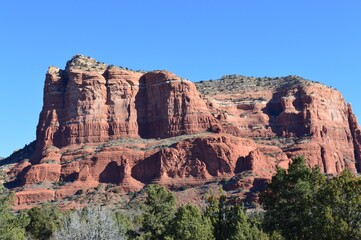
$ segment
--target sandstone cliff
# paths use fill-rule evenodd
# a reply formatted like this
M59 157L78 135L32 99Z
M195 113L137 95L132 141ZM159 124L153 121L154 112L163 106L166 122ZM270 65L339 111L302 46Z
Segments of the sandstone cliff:
M283 78L252 78L235 75L224 76L220 81L196 83L202 93L212 114L216 116L227 131L234 135L253 138L257 142L268 145L279 145L279 150L289 158L299 155L304 155L307 159L310 166L318 165L325 173L333 174L338 173L346 168L356 172L356 162L360 161L359 141L360 129L350 107L346 103L341 94L336 90L316 82L307 81L296 76L290 76Z
M44 102L37 129L36 147L29 162L25 161L13 168L9 175L15 177L8 185L12 187L21 186L22 191L17 192L15 204L24 205L45 201L60 200L76 194L79 190L86 191L96 188L100 183L118 185L124 192L138 190L146 184L154 182L170 186L197 185L223 178L239 177L246 172L249 176L245 183L236 183L241 186L254 184L259 179L267 179L275 172L277 167L286 167L293 156L304 155L307 159L309 166L319 166L322 171L328 174L338 174L345 168L354 172L361 163L361 132L351 108L338 91L329 87L294 76L279 78L253 78L236 75L230 75L214 81L203 81L195 84L166 71L139 72L104 64L78 54L67 63L64 70L51 66L46 75L44 90Z
M65 71L51 66L46 75L44 91L44 102L37 129L37 155L33 159L32 163L38 163L41 158L41 151L48 146L62 147L90 143L101 143L113 139L126 137L163 138L186 134L191 134L215 128L218 123L210 113L205 104L200 97L193 83L178 77L171 73L164 71L149 72L144 74L115 67L109 67L92 59L81 56L77 56L68 62Z

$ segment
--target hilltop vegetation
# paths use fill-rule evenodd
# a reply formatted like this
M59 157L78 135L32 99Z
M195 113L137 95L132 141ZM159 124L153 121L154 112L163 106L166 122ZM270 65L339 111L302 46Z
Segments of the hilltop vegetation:
M265 90L270 91L278 89L282 89L291 87L304 86L308 86L312 83L321 84L321 83L314 81L304 79L298 76L292 75L284 77L252 77L234 74L230 75L224 75L219 79L215 80L211 80L196 82L197 89L203 94L207 94L212 95L220 93L237 93L251 90L254 91L261 91Z

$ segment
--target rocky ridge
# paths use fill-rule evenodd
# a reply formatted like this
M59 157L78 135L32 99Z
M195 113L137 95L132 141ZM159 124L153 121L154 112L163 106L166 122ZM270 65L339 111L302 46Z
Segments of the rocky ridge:
M49 67L45 80L43 109L40 114L37 130L37 141L30 160L21 162L9 172L10 180L6 186L17 189L15 205L22 207L45 201L60 201L82 191L87 194L98 188L100 184L110 184L121 192L137 191L149 183L158 183L173 188L185 186L196 186L219 179L232 179L226 188L230 191L242 187L241 195L271 176L279 166L286 168L292 157L304 154L310 166L319 166L322 171L328 174L336 174L346 169L356 172L361 160L361 132L351 108L338 91L319 83L308 81L296 76L277 78L254 78L235 75L225 76L218 80L193 83L166 71L141 72L105 64L78 54L68 62L64 70L54 67Z
M216 116L224 128L235 136L250 137L261 144L273 145L272 140L282 140L276 145L280 146L279 153L286 154L289 159L297 155L305 155L311 167L317 165L325 172L330 174L339 173L342 169L347 168L355 172L355 165L360 165L359 149L359 127L356 119L352 112L351 105L347 104L340 93L336 90L319 83L305 80L296 76L289 76L282 78L253 78L236 75L228 75L217 81L205 81L196 83L212 114ZM288 142L288 145L281 142Z

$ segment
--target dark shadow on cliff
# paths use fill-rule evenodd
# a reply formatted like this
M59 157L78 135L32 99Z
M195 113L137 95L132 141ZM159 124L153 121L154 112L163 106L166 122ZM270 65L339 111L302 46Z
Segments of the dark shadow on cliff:
M309 133L309 130L306 126L306 124L303 111L306 103L308 103L309 99L304 97L305 93L301 87L298 87L296 91L292 96L296 98L292 102L292 106L295 111L293 112L285 112L285 98L291 97L287 94L289 89L279 89L273 94L271 99L262 110L269 118L269 127L271 128L272 132L281 137L284 134L290 134L299 137L303 136Z
M271 100L267 103L265 108L262 109L263 112L268 115L269 119L269 127L271 128L272 132L278 135L280 134L281 127L279 123L278 117L283 111L283 107L281 101L281 99L284 93L281 93L277 91L274 93L273 94Z
M159 179L160 175L161 167L159 152L158 152L154 154L150 156L149 156L134 166L131 171L131 176L135 179L145 184L148 184L157 179Z
M136 96L135 97L135 108L137 112L137 122L139 131L138 133L141 138L149 138L150 136L150 130L147 126L147 107L146 86L146 80L144 76L142 76L139 80L139 90Z
M251 171L252 169L252 157L249 155L248 155L244 157L239 157L236 163L235 172L235 174L241 173L245 171Z
M99 176L99 182L104 183L119 184L124 178L124 166L118 166L118 164L114 161L110 161L105 168Z
M65 176L65 175L62 174L61 177L62 181L67 182L73 182L79 178L79 174L78 172L74 172L70 174Z

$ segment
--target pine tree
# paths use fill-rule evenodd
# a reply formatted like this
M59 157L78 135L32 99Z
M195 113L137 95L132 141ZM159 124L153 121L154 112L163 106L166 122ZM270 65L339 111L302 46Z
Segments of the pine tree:
M213 226L215 239L220 240L253 240L251 239L258 240L269 239L267 234L261 231L255 223L251 221L251 220L246 213L244 208L235 201L231 201L227 199L225 195L221 194L218 199L216 197L212 196L208 198L208 206L206 210L206 216L210 219Z
M326 181L326 177L322 175L317 167L311 170L307 166L303 157L298 157L293 160L289 167L288 171L279 168L276 175L272 177L272 180L265 192L261 193L261 201L266 211L264 225L266 230L271 231L280 231L286 239L312 239L317 236L313 235L315 225L317 224L314 216L317 211L315 207L315 200L316 194Z
M175 196L171 192L160 186L154 184L147 186L146 191L147 197L145 203L142 208L144 212L143 216L142 229L142 239L157 240L164 239L166 233L166 229L168 225L173 218L176 211L176 205Z
M361 239L361 177L359 177L346 170L339 176L335 177L328 182L322 190L318 193L316 205L319 211L317 217L319 225L318 224L319 239Z
M168 230L167 231L167 239L172 239L177 240L175 239L191 240L195 239L200 240L210 240L214 239L212 229L212 225L209 218L202 216L202 212L196 207L191 205L186 205L179 208L176 213L174 218L171 222Z

